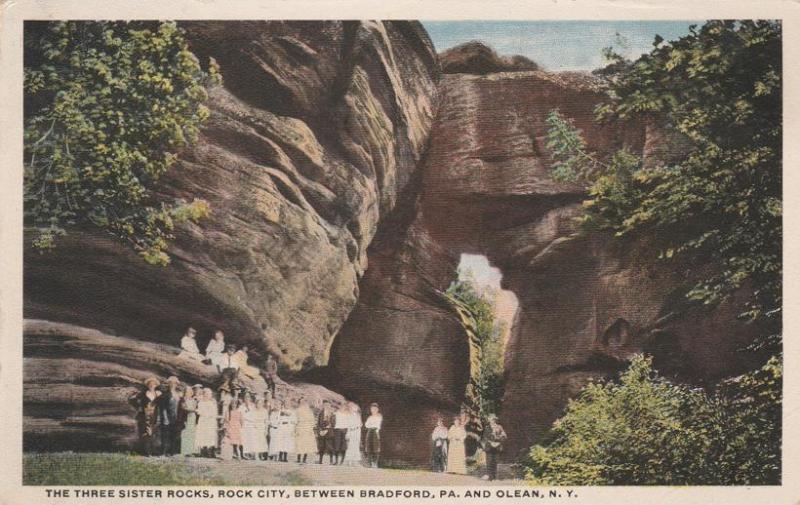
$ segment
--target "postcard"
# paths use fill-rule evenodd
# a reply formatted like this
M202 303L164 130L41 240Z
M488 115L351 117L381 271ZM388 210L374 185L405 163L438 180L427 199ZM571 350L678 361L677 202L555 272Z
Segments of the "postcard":
M3 128L2 299L3 503L185 503L190 500L236 503L622 503L797 503L796 324L792 315L792 228L797 226L794 130L797 126L798 5L793 3L617 2L388 2L382 6L359 2L22 2L2 4Z

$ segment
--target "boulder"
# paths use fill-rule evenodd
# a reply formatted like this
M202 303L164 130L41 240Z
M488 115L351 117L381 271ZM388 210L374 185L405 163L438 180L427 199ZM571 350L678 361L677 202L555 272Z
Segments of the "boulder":
M479 41L470 41L446 50L439 55L443 74L454 74L461 73L482 75L491 73L504 72L530 71L539 69L538 65L533 61L523 55L505 56L498 55L491 47Z
M182 22L190 46L205 66L213 58L219 65L224 84L209 91L211 116L194 146L182 152L178 163L162 179L156 193L164 198L205 199L213 210L209 219L182 227L168 252L172 263L167 268L151 267L113 238L89 232L72 232L51 255L25 251L25 316L73 323L147 341L176 342L187 324L196 326L201 348L218 327L235 343L248 343L261 359L267 351L277 354L282 369L288 373L326 364L331 341L358 300L358 280L367 267L366 250L382 217L394 208L397 198L409 183L424 152L435 111L438 64L431 42L419 24L412 22Z
M108 335L90 328L41 320L26 320L24 325L23 410L23 446L26 451L41 451L56 450L93 451L132 450L136 442L135 410L126 402L131 393L142 388L144 380L154 376L162 381L171 376L176 376L186 385L202 384L213 389L221 379L216 368L181 355L178 348L131 338ZM311 405L319 405L326 400L337 406L345 401L343 397L318 385L294 382L283 382L275 389L278 400L308 400ZM264 393L268 386L261 377L251 379L242 376L244 386L256 393Z

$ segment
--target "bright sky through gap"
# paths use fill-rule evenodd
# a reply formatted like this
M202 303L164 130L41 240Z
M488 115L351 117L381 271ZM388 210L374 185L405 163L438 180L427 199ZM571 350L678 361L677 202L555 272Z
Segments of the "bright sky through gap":
M502 290L501 285L502 274L499 269L491 266L485 256L468 254L462 254L460 259L459 268L460 273L463 274L470 272L475 283L482 288L493 288L498 290L498 297L496 303L496 314L499 319L506 322L506 328L510 330L518 305L518 300L514 293L506 290Z
M618 52L629 58L635 58L650 51L656 33L668 41L673 40L689 33L689 26L693 24L702 25L702 21L677 21L422 21L438 52L472 40L481 40L502 55L519 54L528 57L545 69L553 71L574 70L592 70L603 66L602 48L612 46Z

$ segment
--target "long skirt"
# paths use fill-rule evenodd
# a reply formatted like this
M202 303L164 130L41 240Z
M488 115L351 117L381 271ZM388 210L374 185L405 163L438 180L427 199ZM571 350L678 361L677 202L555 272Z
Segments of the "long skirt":
M254 425L245 425L242 430L242 439L243 451L246 453L252 453L256 454L263 453L268 451L266 428L263 423L257 423Z
M365 444L365 452L370 455L378 455L381 451L381 447L379 429L371 428L367 430Z
M463 441L454 441L449 444L447 459L447 472L457 474L467 474L466 463L466 458L465 447Z
M230 439L231 444L238 445L242 445L242 412L238 409L230 411L227 429L227 435Z
M328 453L328 454L332 454L335 448L334 435L332 430L328 430L325 436L317 436L317 451L320 455Z
M207 416L200 416L197 423L195 438L195 449L198 450L205 447L217 447L218 441L218 433L217 420L215 417Z
M295 453L294 427L287 423L285 424L279 424L276 430L273 431L274 437L270 442L270 454L276 454L282 452Z
M336 428L334 431L334 453L344 453L347 449L348 444L347 439L347 429Z
M434 442L434 446L432 452L432 471L437 472L443 472L446 470L447 454L447 441L445 440L439 439Z
M190 455L196 453L195 447L196 427L196 417L192 411L187 417L185 426L181 433L180 442L180 455Z
M304 425L298 424L296 428L296 452L299 454L313 454L318 451L317 442L314 432L313 425Z
M344 458L346 462L361 462L361 428L352 428L348 430L348 436L346 453Z

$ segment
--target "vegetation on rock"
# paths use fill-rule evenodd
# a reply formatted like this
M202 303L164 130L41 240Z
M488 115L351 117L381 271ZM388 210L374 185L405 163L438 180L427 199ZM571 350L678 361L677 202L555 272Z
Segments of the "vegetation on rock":
M24 190L26 227L34 229L33 246L41 251L53 248L56 237L76 228L100 229L128 242L149 263L163 265L170 261L164 250L177 223L199 220L210 212L204 200L162 202L152 192L155 183L176 161L178 151L195 139L201 124L208 116L206 86L221 80L214 64L206 74L186 45L182 30L174 23L64 21L27 26L25 34L25 165Z
M782 138L781 27L777 21L709 21L683 38L667 43L657 36L652 52L631 63L609 52L612 63L598 74L605 76L609 99L597 108L598 121L644 120L664 133L666 157L647 161L622 148L607 159L589 151L579 131L557 111L550 113L547 144L554 158L553 178L584 182L589 186L583 222L588 229L611 231L616 237L644 238L656 247L658 259L669 261L679 258L701 266L687 297L711 306L742 287L753 293L740 317L758 321L773 332L751 347L769 351L773 355L762 368L721 383L715 392L707 393L667 382L652 371L649 358L637 357L619 380L589 384L554 425L549 439L532 448L527 464L529 477L546 484L775 484L780 483L782 366L780 335L782 276L781 144Z
M504 355L503 336L506 329L502 321L497 320L495 313L495 301L497 293L489 289L480 289L469 274L452 283L444 295L458 313L469 338L471 379L467 389L467 402L475 407L480 417L485 419L489 414L498 414L503 394L503 383Z
M631 63L618 58L606 73L609 99L596 110L600 121L623 121L634 118L644 119L663 131L672 142L663 149L671 158L651 164L623 149L606 161L590 152L571 123L554 110L549 117L548 145L555 159L553 176L560 179L583 180L589 184L585 225L609 231L620 237L645 236L657 248L660 258L714 259L719 268L713 276L699 279L688 297L711 305L748 283L755 293L746 310L746 317L778 319L781 308L782 130L781 33L779 23L768 21L710 21L700 28L693 27L691 34L669 44L657 37L652 52Z

